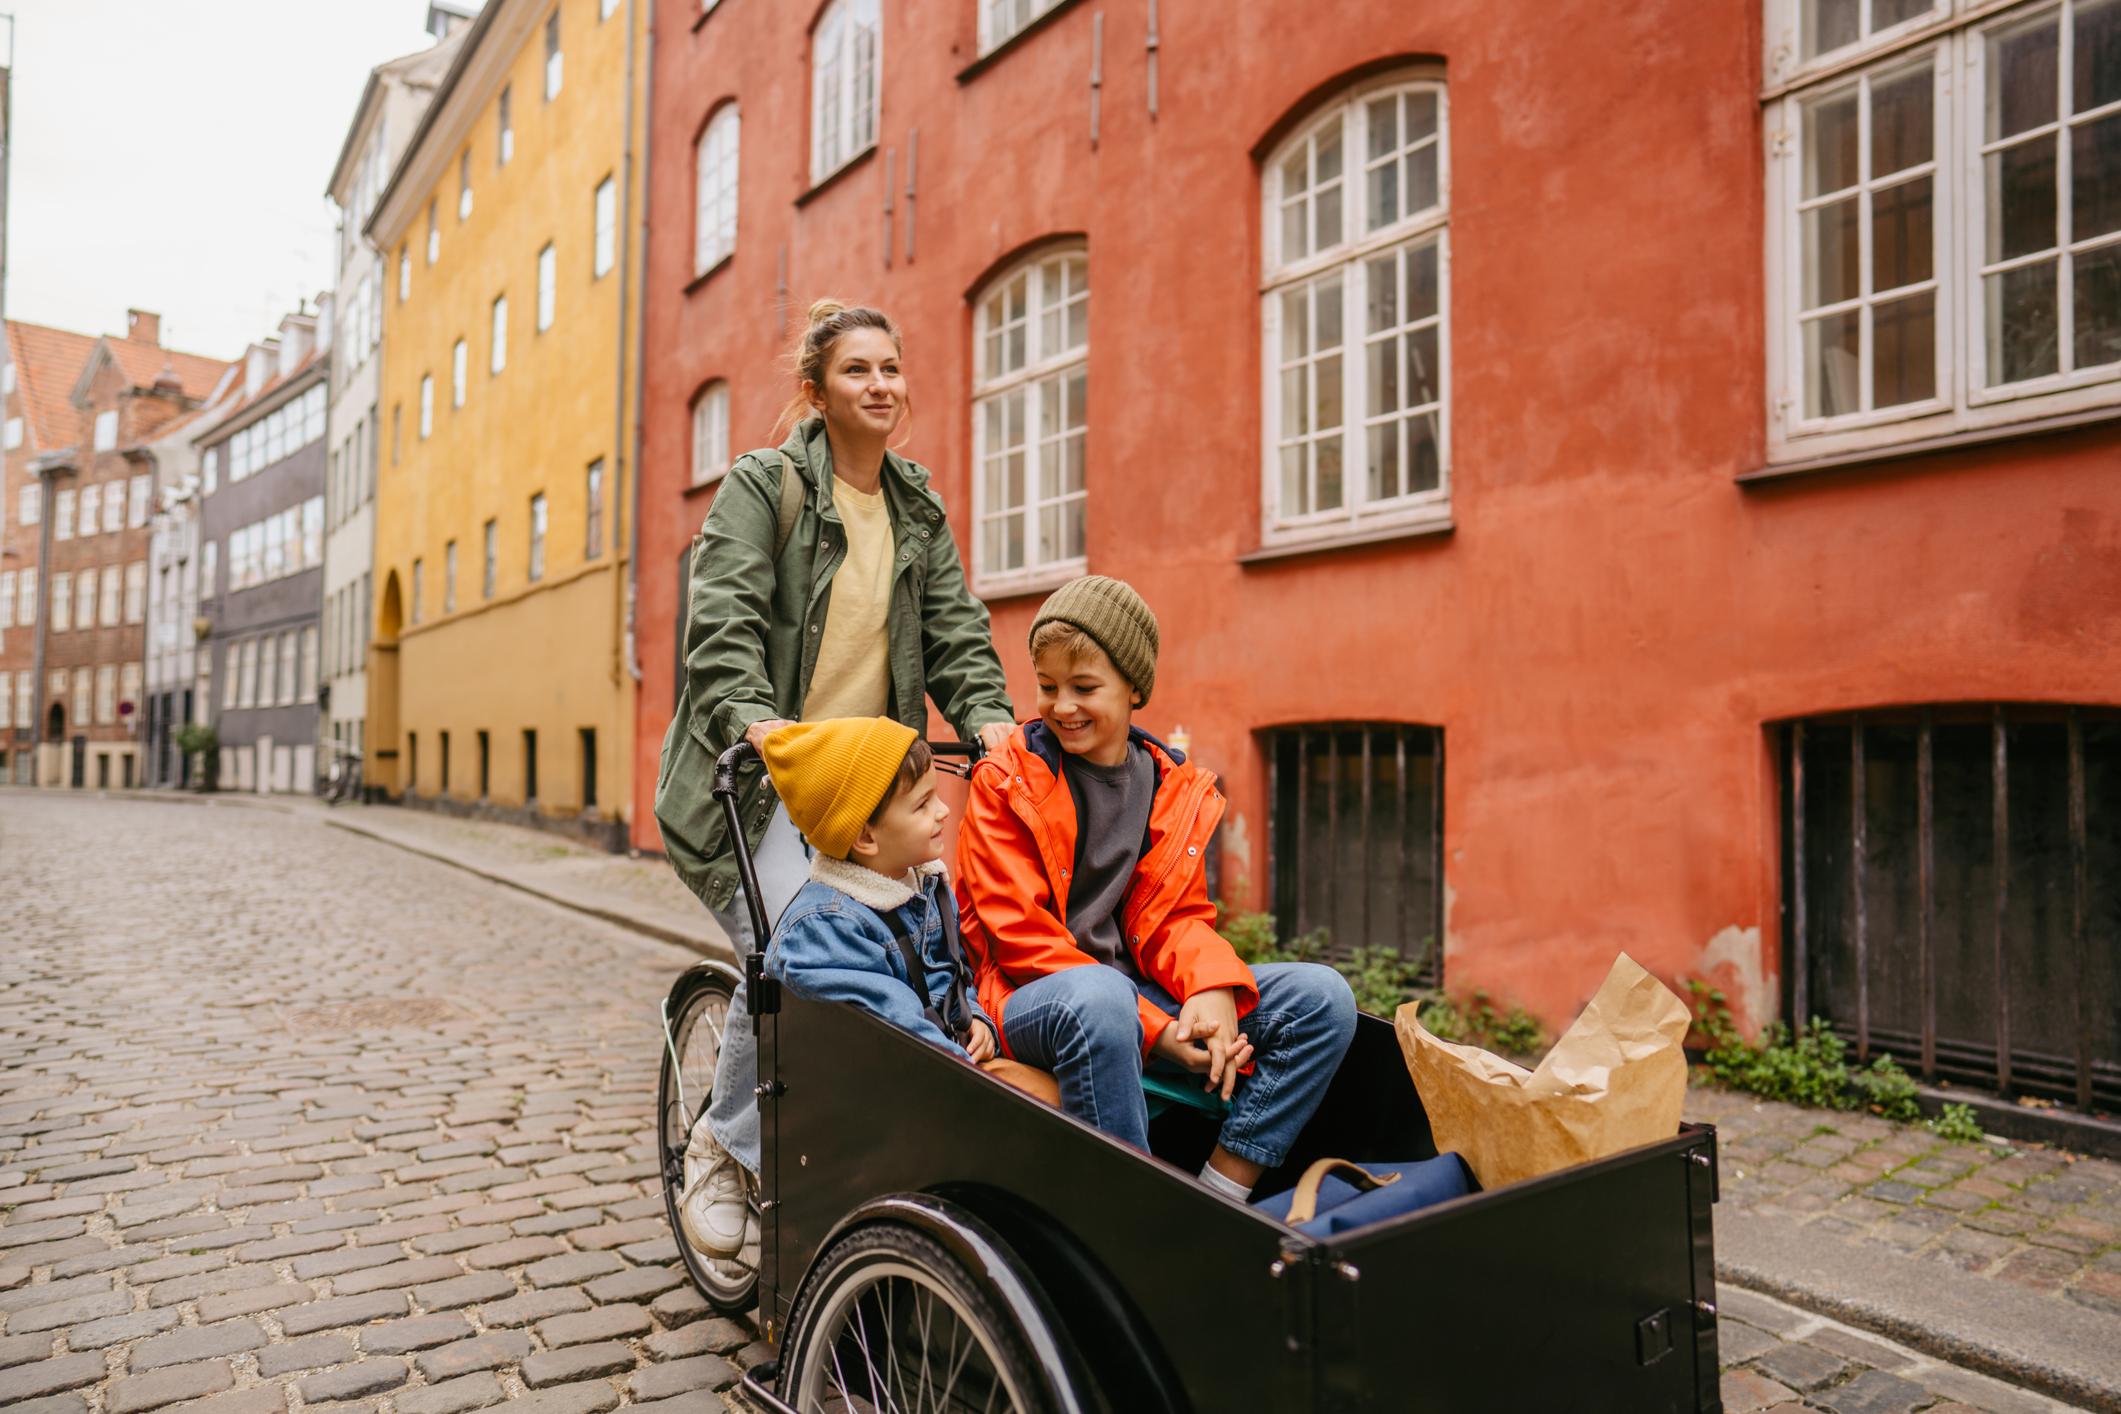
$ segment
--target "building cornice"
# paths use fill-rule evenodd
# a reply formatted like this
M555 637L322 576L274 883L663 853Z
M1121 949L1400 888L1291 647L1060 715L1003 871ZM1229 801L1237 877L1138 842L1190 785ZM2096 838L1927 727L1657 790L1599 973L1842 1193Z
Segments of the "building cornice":
M380 250L394 246L419 214L424 196L446 176L449 164L488 100L497 92L512 62L542 17L543 6L528 0L489 0L464 35L462 45L420 119L361 233Z

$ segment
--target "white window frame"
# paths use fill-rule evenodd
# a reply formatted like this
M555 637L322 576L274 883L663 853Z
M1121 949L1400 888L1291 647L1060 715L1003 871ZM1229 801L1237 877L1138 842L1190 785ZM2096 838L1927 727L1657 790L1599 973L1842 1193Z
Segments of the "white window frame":
M102 507L102 488L98 483L78 488L78 511L77 534L83 538L92 537L98 533Z
M76 499L75 491L71 488L58 490L54 499L54 525L53 536L55 540L66 541L74 538L74 518Z
M2121 361L1987 388L1984 290L1986 207L1986 39L1991 33L2048 15L2072 14L2077 0L2030 0L2010 5L1991 0L1936 0L1930 9L1829 52L1805 58L1801 46L1805 0L1765 0L1764 102L1767 184L1767 385L1764 391L1770 464L1836 457L2121 405ZM1909 65L1927 51L1935 64L1933 239L1937 372L1935 397L1918 402L1816 418L1807 415L1802 313L1803 253L1801 205L1805 105ZM2046 256L2025 257L2022 263L2057 263L2057 339L2072 294L2067 277L2070 261L2052 248ZM2069 199L2068 143L2063 141L2056 171L2058 226ZM2121 233L2063 243L2060 251L2082 253L2121 241ZM2072 83L2066 20L2057 72L2063 97ZM1868 211L1858 265L1869 280ZM1865 402L1872 368L1866 344L1861 369ZM1859 146L1867 158L1869 113L1864 105Z
M1060 5L1064 0L979 0L978 11L979 38L978 50L981 55L990 53L1030 26L1046 13Z
M1264 548L1368 538L1376 532L1448 527L1451 522L1451 172L1449 92L1440 71L1423 66L1398 70L1351 87L1311 115L1268 156L1262 171L1261 375L1262 379L1261 541ZM1437 367L1434 403L1406 403L1389 416L1393 423L1434 416L1437 486L1371 501L1368 494L1366 281L1368 262L1381 255L1428 244L1436 248L1436 312L1405 323L1391 338L1436 329ZM1285 516L1281 508L1282 295L1337 277L1341 282L1341 506ZM1392 158L1432 144L1436 151L1436 204L1368 233L1368 104L1388 93L1433 93L1436 105L1436 133L1395 149ZM1337 121L1343 133L1340 175L1325 182L1338 187L1340 239L1287 262L1281 256L1283 162ZM1305 187L1312 240L1316 239L1317 188ZM1401 476L1411 482L1411 466L1402 460ZM1313 363L1323 350L1314 349L1305 361Z
M411 264L409 244L401 244L398 259L398 285L397 298L401 303L409 298L411 278Z
M600 278L609 273L615 263L617 213L615 180L607 174L596 188L593 195L593 278Z
M695 276L704 275L733 253L738 225L740 142L740 117L738 104L732 100L718 108L705 126L695 144Z
M116 447L118 415L116 409L108 409L97 414L93 424L93 450L99 452L111 450Z
M37 482L30 482L18 487L17 518L19 526L31 526L39 524L42 517L42 484Z
M468 375L468 342L461 337L455 341L452 351L452 383L451 387L452 409L461 409L465 404Z
M15 450L21 447L25 439L25 426L23 418L19 416L12 416L5 419L5 429L4 444L5 450ZM9 364L8 369L11 374L13 365Z
M716 481L726 474L731 460L730 449L729 386L725 380L715 379L703 386L695 396L690 411L691 443L691 486L701 486Z
M545 552L549 521L548 501L541 491L530 498L529 509L529 545L527 567L527 580L533 583L541 581L545 576Z
M1050 384L1062 385L1079 370L1086 374L1089 356L1088 307L1091 294L1087 245L1075 242L1040 249L988 281L975 295L972 399L974 518L972 523L974 592L987 597L1051 587L1087 571L1087 465L1083 491L1055 494L1050 484L1060 468L1047 466L1047 454L1065 457L1065 444L1074 434L1063 424L1051 438L1038 432ZM1023 449L1025 460L1024 500L1019 506L997 510L991 506L987 486L987 410L991 405L1021 398ZM1047 559L1040 553L1042 511L1078 501L1084 503L1085 554ZM989 563L987 528L1012 516L1022 517L1023 564L1004 567ZM997 374L991 371L988 344L1020 326L1025 352L1022 366ZM1025 282L1023 318L995 325L993 304L1020 279ZM1079 303L1085 306L1085 337L1079 345L1064 342L1068 309ZM1064 334L1061 348L1045 348L1044 315L1058 312ZM1084 285L1079 291L1069 283L1068 268L1077 261L1082 265ZM1087 463L1087 388L1083 436Z
M512 85L504 85L497 99L497 166L504 167L511 161L513 154Z
M432 429L433 399L433 379L431 374L422 374L419 391L419 406L418 433L420 440L426 440L430 437Z
M536 328L541 333L551 328L554 322L556 310L556 246L548 241L538 254Z
M102 528L105 534L120 533L125 527L125 502L123 493L126 489L124 482L113 481L105 486Z
M457 210L460 223L468 220L474 208L473 187L471 177L472 156L471 151L467 146L460 154L459 170L460 190Z
M604 550L603 539L604 460L600 457L588 463L585 475L585 492L584 555L585 561L600 558Z
M882 61L880 0L835 0L820 15L812 34L811 133L811 179L814 186L874 147L879 126Z
M103 568L98 586L98 625L105 627L118 626L122 621L124 598L124 568L115 563Z
M50 629L55 632L71 631L73 624L73 600L74 584L72 571L54 571L50 578Z
M491 306L490 321L490 352L489 367L490 375L497 376L505 371L507 360L508 301L505 294L496 297Z
M445 543L443 613L448 614L455 612L457 599L456 590L458 559L458 542L453 539Z

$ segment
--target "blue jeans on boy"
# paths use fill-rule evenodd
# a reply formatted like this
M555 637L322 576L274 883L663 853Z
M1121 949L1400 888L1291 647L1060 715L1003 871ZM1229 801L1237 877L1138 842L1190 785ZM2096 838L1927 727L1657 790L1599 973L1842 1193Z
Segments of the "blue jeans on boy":
M1148 1150L1147 1107L1141 1084L1144 1057L1137 994L1174 1017L1181 1005L1153 981L1136 982L1113 966L1080 966L1042 977L1016 990L1007 1002L1003 1023L1011 1055L1056 1075L1066 1111L1140 1150ZM1254 1073L1239 1080L1220 1134L1220 1143L1232 1155L1272 1168L1282 1163L1323 1096L1352 1038L1357 1010L1347 981L1332 968L1312 963L1272 963L1252 968L1261 995L1257 1008L1238 1021L1254 1048ZM1159 1071L1202 1083L1203 1077L1158 1061L1150 1063Z

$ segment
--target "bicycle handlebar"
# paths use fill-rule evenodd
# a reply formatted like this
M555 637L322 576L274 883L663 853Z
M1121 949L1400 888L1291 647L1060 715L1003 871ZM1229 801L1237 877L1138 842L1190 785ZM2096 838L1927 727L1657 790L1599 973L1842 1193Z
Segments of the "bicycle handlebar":
M733 802L737 791L736 774L748 760L757 759L759 754L749 741L740 739L717 757L712 776L711 795ZM983 754L981 743L975 741L929 742L930 748L936 756L955 756L976 762Z

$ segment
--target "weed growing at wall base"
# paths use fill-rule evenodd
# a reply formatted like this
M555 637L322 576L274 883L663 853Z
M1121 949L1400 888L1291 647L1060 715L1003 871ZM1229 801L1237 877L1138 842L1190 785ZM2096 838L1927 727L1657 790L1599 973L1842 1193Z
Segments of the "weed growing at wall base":
M1216 928L1247 964L1293 961L1326 962L1347 977L1359 1008L1389 1019L1407 1000L1423 1001L1420 1017L1423 1026L1442 1040L1476 1045L1510 1055L1531 1056L1544 1049L1547 1040L1536 1019L1519 1006L1499 1010L1488 993L1476 989L1468 1002L1456 1002L1440 991L1416 986L1421 965L1384 946L1358 946L1338 961L1329 958L1329 933L1321 929L1285 940L1279 936L1273 916L1262 912L1238 912L1223 904Z
M1841 1110L1864 1109L1892 1121L1909 1122L1921 1119L1915 1083L1891 1057L1880 1056L1867 1067L1851 1067L1846 1058L1846 1043L1820 1018L1814 1018L1794 1035L1779 1020L1764 1028L1758 1045L1748 1044L1738 1033L1724 994L1702 982L1689 982L1697 1031L1709 1044L1702 1061L1713 1079L1727 1087L1798 1105Z

